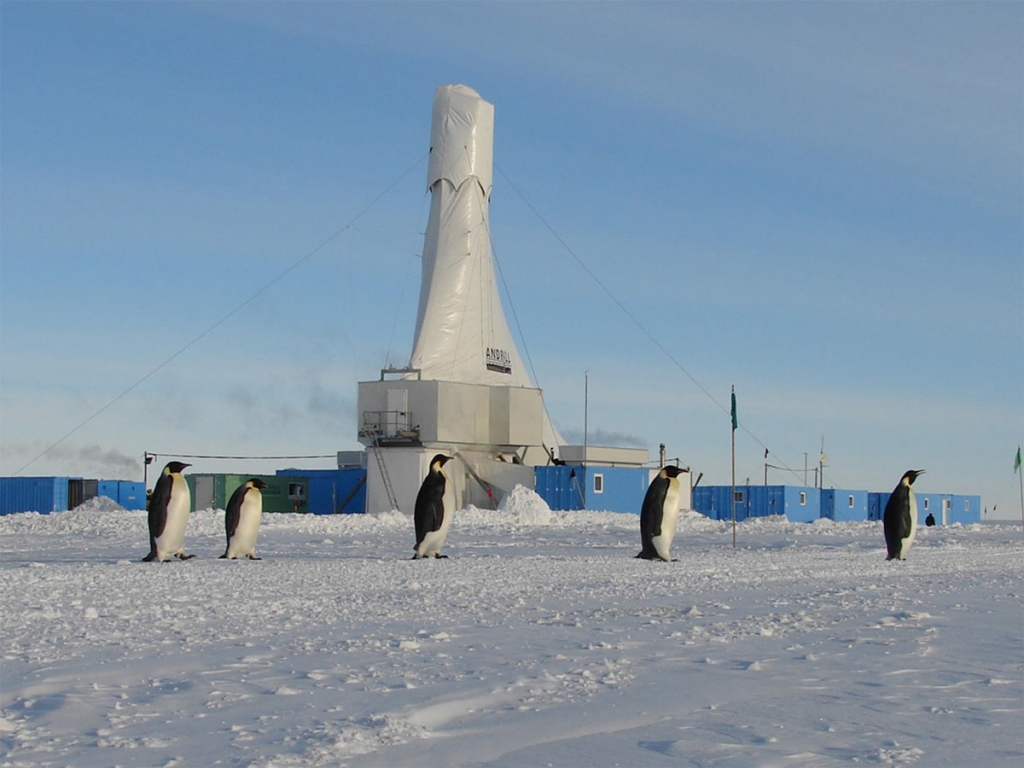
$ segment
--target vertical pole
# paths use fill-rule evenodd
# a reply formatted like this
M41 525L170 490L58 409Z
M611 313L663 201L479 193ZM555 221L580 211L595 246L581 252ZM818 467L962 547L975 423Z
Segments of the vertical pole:
M1022 529L1024 529L1024 472L1019 472L1020 494L1021 500L1022 520Z
M586 467L588 442L588 402L589 380L589 370L585 369L585 376L584 411L584 445L583 466Z
M733 384L732 389L732 412L733 424L731 432L731 462L732 508L732 538L733 548L736 549L736 500L735 461L735 425L736 421L735 394L735 387Z
M824 436L821 437L821 447L819 453L819 472L816 484L818 488L823 488L824 482L823 473L825 456L824 451Z
M582 464L584 479L583 488L584 492L582 501L584 511L587 507L586 503L587 485L592 482L587 469L588 447L588 431L589 389L589 369L585 369L584 418L584 451L582 459Z
M1020 491L1021 506L1022 524L1022 528L1024 528L1024 467L1017 465L1017 472L1019 477ZM1017 456L1019 460L1021 453L1021 449L1019 445L1018 448Z

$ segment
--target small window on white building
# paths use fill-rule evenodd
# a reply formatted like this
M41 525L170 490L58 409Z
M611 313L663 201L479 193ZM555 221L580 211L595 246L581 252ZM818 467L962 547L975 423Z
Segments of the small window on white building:
M594 493L598 494L603 493L603 474L595 473L593 477L593 487Z
M855 504L855 499L853 495L849 495L848 498L848 506L849 508L853 508Z
M800 492L800 505L802 506L806 505L807 496L806 492Z

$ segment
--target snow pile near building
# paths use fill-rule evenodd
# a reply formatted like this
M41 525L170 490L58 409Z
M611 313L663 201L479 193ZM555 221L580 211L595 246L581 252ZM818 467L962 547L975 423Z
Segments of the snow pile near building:
M536 492L521 485L516 485L510 492L505 495L498 506L498 511L511 516L519 525L548 525L552 518L552 512L547 503Z

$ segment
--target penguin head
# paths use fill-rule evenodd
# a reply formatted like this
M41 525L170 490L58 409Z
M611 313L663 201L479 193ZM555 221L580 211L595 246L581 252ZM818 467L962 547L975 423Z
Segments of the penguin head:
M924 474L926 470L909 470L902 476L902 481L905 481L908 486L912 485L919 475Z
M165 471L171 474L176 474L181 472L187 467L191 466L190 464L177 461L170 461L165 467Z
M268 483L258 478L252 478L246 483L250 486L259 490L265 489L269 487Z
M662 472L669 478L676 478L685 471L683 468L677 466L669 465L663 468Z
M445 463L451 460L451 457L442 454L438 454L433 457L430 465L431 471L438 472L442 469Z

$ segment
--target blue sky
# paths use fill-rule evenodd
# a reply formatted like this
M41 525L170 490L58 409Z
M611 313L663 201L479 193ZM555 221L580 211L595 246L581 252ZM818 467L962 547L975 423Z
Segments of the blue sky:
M738 392L737 475L763 482L765 446L797 475L771 469L769 482L797 483L825 440L827 486L889 490L907 467L928 469L918 485L932 492L982 493L985 506L1020 512L1012 458L1024 431L1024 5L1017 3L23 3L0 4L0 401L3 474L11 474L87 420L80 429L20 473L141 477L142 451L251 456L325 454L355 448L356 384L409 357L417 303L431 101L438 84L465 82L496 106L495 183L490 210L494 249L512 301L507 313L557 426L571 442L582 442L584 371L589 371L589 441L667 448L711 483L729 482L729 388ZM194 461L197 471L254 471L283 463Z

